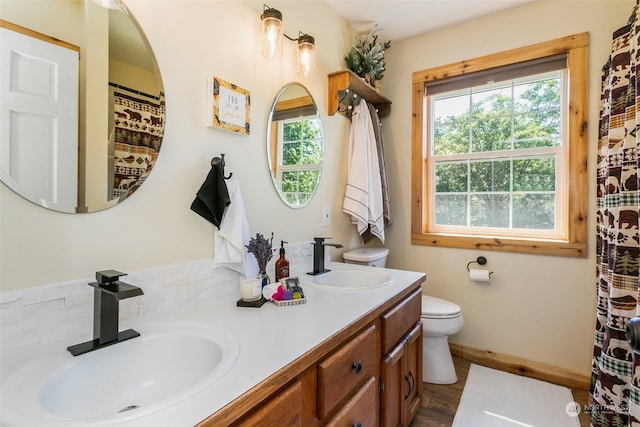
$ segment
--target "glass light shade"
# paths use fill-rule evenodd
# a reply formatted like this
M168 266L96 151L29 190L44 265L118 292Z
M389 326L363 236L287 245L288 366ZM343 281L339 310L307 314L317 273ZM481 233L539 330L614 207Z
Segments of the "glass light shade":
M262 55L270 59L280 58L282 55L282 41L283 37L282 22L282 15L277 9L266 9L261 17L262 21Z
M315 49L314 38L306 34L300 36L298 40L298 58L297 71L299 76L306 78L312 77L315 73Z

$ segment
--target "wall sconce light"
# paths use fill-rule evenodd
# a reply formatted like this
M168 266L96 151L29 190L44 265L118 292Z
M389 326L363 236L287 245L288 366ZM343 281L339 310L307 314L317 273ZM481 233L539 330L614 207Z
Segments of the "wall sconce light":
M262 55L270 59L276 59L282 57L282 44L283 36L290 40L298 42L297 53L297 71L299 75L305 78L313 76L315 72L315 41L313 37L305 33L299 32L298 38L292 38L285 34L282 29L282 14L279 10L269 7L265 3L263 13L261 16L262 26Z

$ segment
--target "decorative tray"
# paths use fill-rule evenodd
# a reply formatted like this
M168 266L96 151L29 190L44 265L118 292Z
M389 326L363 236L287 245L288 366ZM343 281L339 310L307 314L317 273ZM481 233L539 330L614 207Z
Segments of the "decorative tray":
M278 288L277 292L273 294L270 300L277 306L288 306L304 304L307 302L297 277L293 277L291 278L283 278ZM297 293L298 298L295 297ZM284 296L288 294L288 297Z

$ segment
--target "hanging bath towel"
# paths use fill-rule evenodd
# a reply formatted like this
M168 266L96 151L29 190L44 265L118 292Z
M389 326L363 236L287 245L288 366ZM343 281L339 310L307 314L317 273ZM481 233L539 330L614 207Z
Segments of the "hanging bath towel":
M354 107L350 129L348 159L348 175L343 207L343 211L351 216L351 222L356 225L358 233L362 235L369 227L370 232L384 243L384 223L381 179L377 151L375 133L366 102L362 99L359 104Z
M249 243L251 236L245 211L243 199L241 194L239 182L234 179L228 179L227 186L231 203L225 211L219 229L214 229L214 265L217 267L226 267L248 276L258 274L257 262L253 256L248 257L246 250L245 245Z
M392 222L390 211L390 203L389 188L387 170L381 128L381 123L377 111L373 105L368 104L368 108L370 113L375 136L381 182L384 225L385 234L387 229L391 226ZM374 239L375 237L368 228L362 235L362 239L365 244Z

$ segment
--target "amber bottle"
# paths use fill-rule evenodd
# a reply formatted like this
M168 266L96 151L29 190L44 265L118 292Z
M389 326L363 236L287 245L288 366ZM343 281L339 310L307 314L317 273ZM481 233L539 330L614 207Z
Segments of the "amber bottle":
M279 253L279 258L275 264L275 279L278 283L281 279L289 277L289 261L285 257L285 251L284 247L285 241L281 241L281 247Z

